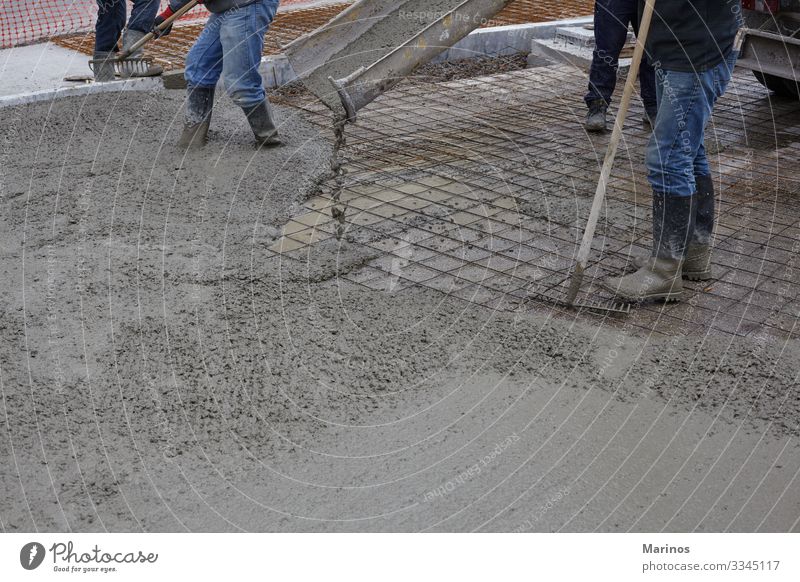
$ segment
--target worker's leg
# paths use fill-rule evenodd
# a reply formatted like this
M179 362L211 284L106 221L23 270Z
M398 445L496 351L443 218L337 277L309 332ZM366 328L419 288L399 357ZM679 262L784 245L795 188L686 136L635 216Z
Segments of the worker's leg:
M695 182L694 177L694 161L702 143L704 127L710 114L711 104L707 88L713 84L713 74L658 70L658 95L659 109L647 153L648 178L653 189L653 247L651 257L633 274L606 280L604 287L620 297L630 300L657 299L675 300L682 295L682 268L688 240L693 228Z
M127 52L148 33L152 30L157 12L160 5L160 0L133 0L133 6L130 19L123 34L123 50ZM138 76L155 76L163 73L163 67L153 64L144 67L141 63L129 62L121 65L121 75L125 77ZM140 59L144 53L142 48L130 54L133 59Z
M199 147L205 144L213 108L215 89L223 70L223 48L220 39L220 31L224 23L224 13L220 14L211 14L202 32L190 50L187 56L184 76L187 82L187 97L185 109L185 126L178 145L184 147Z
M278 0L260 0L235 11L231 10L220 30L220 37L224 52L223 77L227 91L234 102L242 108L260 145L274 145L278 143L277 130L274 124L259 68L261 60L265 35L274 17L278 7Z
M655 121L658 107L657 102L656 82L655 71L646 55L640 66L639 73L639 77L641 97L645 109L646 121L652 126ZM631 8L630 21L637 36L639 31L638 3L637 0L633 0L629 3L633 6Z
M126 15L126 4L125 0L97 0L98 10L98 15L95 27L95 52L111 52L116 50L116 46L122 31L125 25Z
M118 41L125 24L126 14L126 5L125 0L97 0L98 14L95 29L95 46L92 66L94 74L95 81L102 82L114 81L115 77L114 54L117 50Z
M701 142L698 148L693 164L695 183L695 213L692 231L687 249L683 272L684 277L695 280L704 280L712 278L711 265L712 242L715 220L715 198L714 183L704 146ZM713 87L709 87L712 108L718 98L723 95L730 81L737 55L733 53L725 63L715 69Z
M220 37L224 52L223 77L227 92L235 103L241 107L251 107L263 101L266 95L259 69L263 49L264 37L273 19L278 7L278 0L259 0L240 9L229 11L223 14L224 22L220 30Z
M139 31L144 33L148 33L152 30L155 18L158 12L160 5L160 0L133 0L133 5L130 18L127 24L127 29Z
M616 84L619 55L626 41L627 36L630 10L628 4L635 4L635 0L597 0L595 4L594 21L595 48L593 52L593 60L590 70L588 91L584 98L588 107L601 100L606 106L610 104Z

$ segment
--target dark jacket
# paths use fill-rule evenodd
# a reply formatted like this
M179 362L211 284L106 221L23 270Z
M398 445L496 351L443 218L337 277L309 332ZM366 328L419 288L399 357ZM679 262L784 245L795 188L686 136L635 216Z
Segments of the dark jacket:
M706 70L716 66L731 54L742 16L740 0L655 0L655 12L646 46L650 62L658 68L689 72ZM644 0L640 0L640 14L644 7Z
M211 13L219 13L224 12L233 8L242 8L259 0L205 0L204 5ZM189 0L170 0L170 8L174 11L176 11L186 4L187 4Z

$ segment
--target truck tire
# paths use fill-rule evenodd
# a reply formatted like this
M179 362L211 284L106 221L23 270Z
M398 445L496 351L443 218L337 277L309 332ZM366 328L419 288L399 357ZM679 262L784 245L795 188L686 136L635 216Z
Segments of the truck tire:
M800 99L800 90L797 83L793 80L759 72L760 71L753 71L754 75L758 81L768 89L781 96L796 99Z

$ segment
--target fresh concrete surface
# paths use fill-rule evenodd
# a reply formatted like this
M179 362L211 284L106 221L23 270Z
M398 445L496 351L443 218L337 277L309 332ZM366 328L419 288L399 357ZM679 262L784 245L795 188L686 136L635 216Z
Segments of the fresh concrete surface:
M210 143L203 151L185 153L175 149L181 94L102 95L8 108L0 120L1 131L16 138L3 153L0 225L0 465L0 524L11 531L800 531L797 368L799 342L697 334L691 326L669 338L651 336L634 326L581 315L560 317L540 306L511 313L494 311L420 285L372 290L344 279L376 259L394 259L374 246L329 240L306 246L300 260L269 252L284 226L300 214L315 181L327 170L328 147L317 131L292 110L276 107L286 147L256 152L241 111L223 97L215 110ZM530 202L541 201L541 192L529 189Z

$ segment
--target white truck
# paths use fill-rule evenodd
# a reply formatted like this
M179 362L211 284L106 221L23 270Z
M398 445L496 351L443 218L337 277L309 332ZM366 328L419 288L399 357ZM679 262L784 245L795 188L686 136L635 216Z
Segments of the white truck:
M742 45L738 66L752 70L757 79L765 86L777 94L793 98L800 98L800 89L797 84L800 79L800 0L741 0L744 11L744 27L740 33Z

